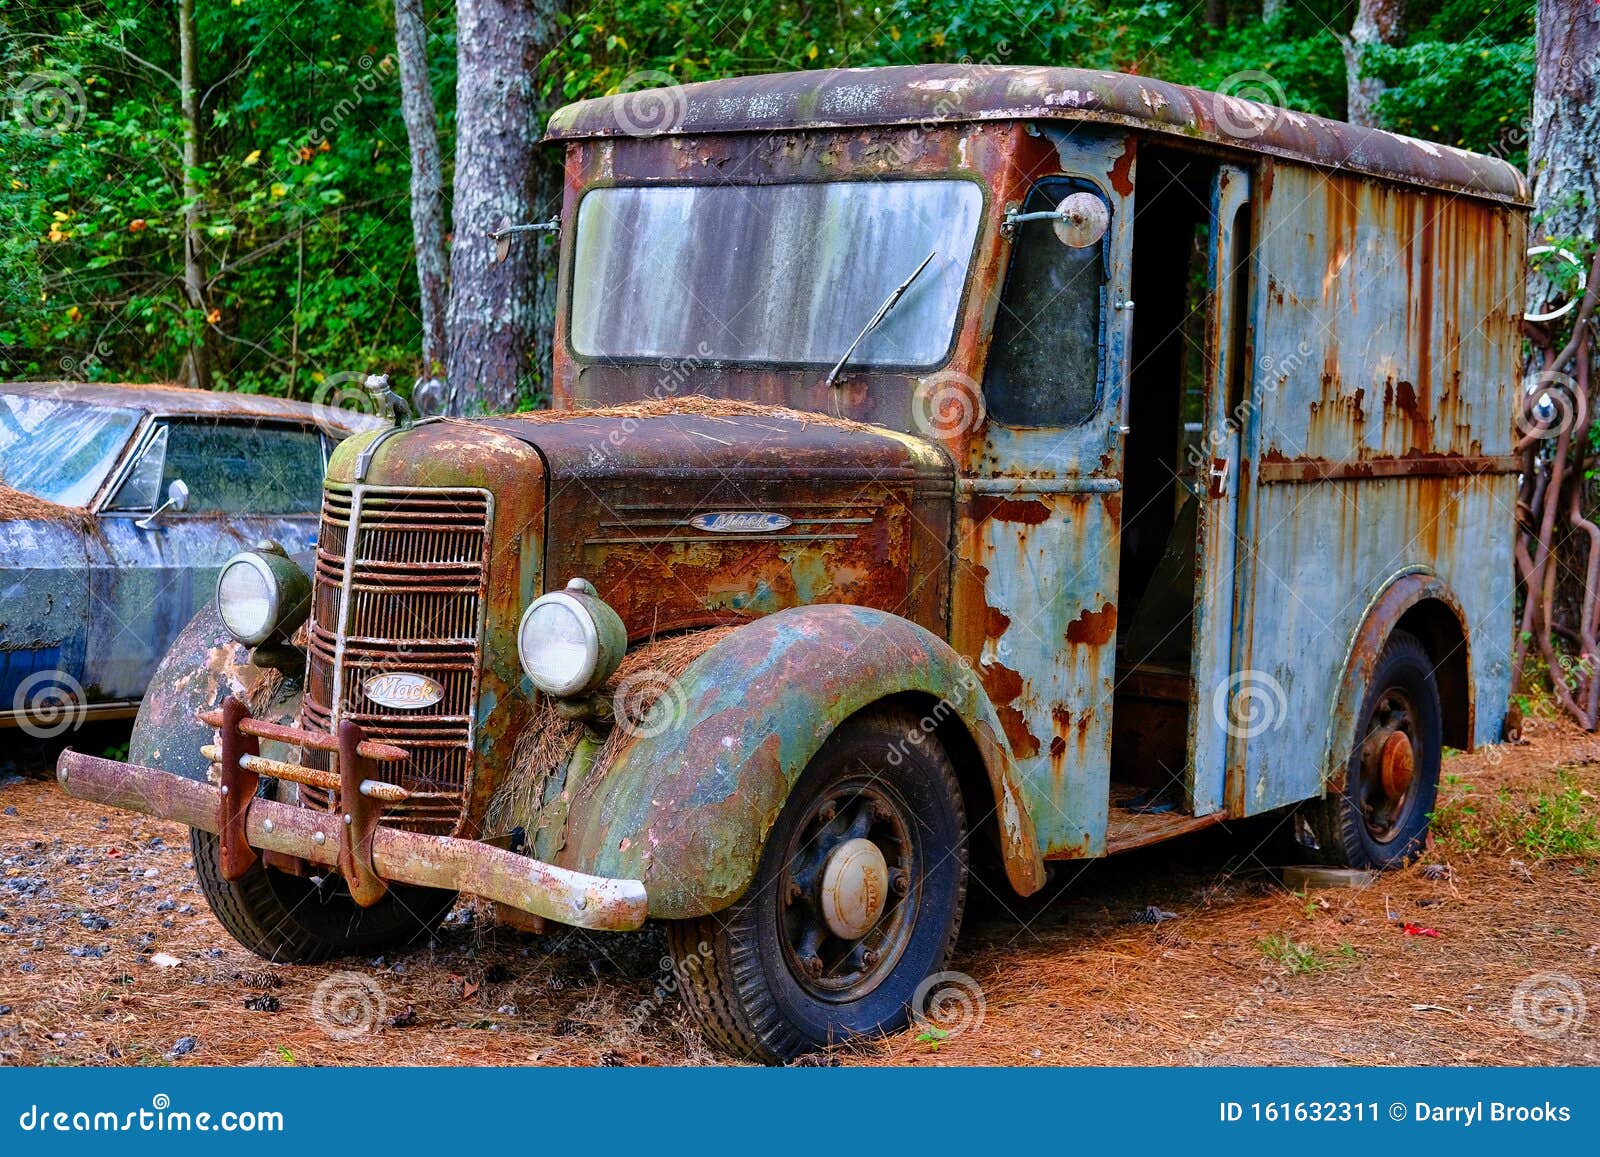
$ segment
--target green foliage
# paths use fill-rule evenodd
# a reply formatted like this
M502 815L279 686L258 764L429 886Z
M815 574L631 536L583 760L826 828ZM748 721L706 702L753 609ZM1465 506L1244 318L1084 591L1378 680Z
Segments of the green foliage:
M8 99L0 106L0 375L151 379L178 377L193 344L205 342L220 387L307 397L333 374L383 369L403 381L419 370L420 333L407 198L409 177L389 0L235 0L197 5L203 149L196 172L206 285L200 309L183 292L184 204L175 5L136 0L0 0L0 71ZM892 0L847 6L783 0L737 7L720 0L596 0L560 17L566 38L543 65L540 83L548 105L632 88L766 71L949 61L1072 65L1121 70L1268 99L1336 118L1344 113L1345 75L1338 39L1352 18L1349 0L1292 0L1269 26L1254 0L1236 0L1225 29L1207 25L1203 5L1167 0ZM1411 0L1411 35L1404 47L1373 53L1373 67L1393 85L1380 108L1392 127L1523 161L1532 69L1532 0ZM454 117L454 4L436 0L429 5L429 48L448 179Z
M1534 861L1575 859L1600 860L1600 819L1596 818L1593 795L1580 784L1573 770L1561 769L1553 785L1540 788L1530 796L1520 795L1503 786L1491 792L1480 791L1455 776L1446 776L1432 821L1436 839L1464 853L1514 854Z
M1325 952L1307 943L1296 941L1286 935L1272 934L1261 941L1259 946L1262 953L1268 960L1283 967L1292 975L1313 974L1351 965L1357 961L1357 952L1351 944L1343 943L1333 952Z

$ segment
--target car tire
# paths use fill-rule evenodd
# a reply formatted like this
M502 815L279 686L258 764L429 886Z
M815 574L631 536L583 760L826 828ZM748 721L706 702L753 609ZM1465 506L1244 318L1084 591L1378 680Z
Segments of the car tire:
M1301 814L1322 863L1358 869L1389 869L1406 865L1423 852L1436 801L1442 757L1442 710L1434 665L1422 643L1408 632L1395 631L1381 652L1358 717L1358 738L1347 764L1342 788L1304 806Z
M337 873L317 878L302 877L267 867L259 858L239 880L224 879L220 863L220 840L213 833L191 828L191 848L200 888L219 923L244 947L271 962L314 963L345 955L365 955L428 940L457 899L454 892L392 883L386 895L369 909L356 905Z
M767 840L755 877L741 899L720 913L668 924L669 945L679 989L712 1044L736 1057L780 1064L855 1036L890 1033L905 1027L925 979L943 970L959 929L966 894L968 850L961 791L949 756L909 710L874 708L841 724L798 779Z

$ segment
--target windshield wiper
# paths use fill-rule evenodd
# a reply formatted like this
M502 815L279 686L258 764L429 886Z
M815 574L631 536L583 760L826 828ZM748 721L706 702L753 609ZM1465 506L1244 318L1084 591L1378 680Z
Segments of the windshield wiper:
M891 292L830 371L825 380L826 385L835 386L841 370L863 340L880 324L931 262L937 255L937 250L933 250L914 271Z

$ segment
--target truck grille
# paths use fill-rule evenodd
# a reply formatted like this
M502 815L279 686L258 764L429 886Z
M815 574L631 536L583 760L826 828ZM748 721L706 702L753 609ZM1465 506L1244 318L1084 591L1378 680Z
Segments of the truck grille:
M359 723L369 737L395 743L411 753L408 763L375 771L414 792L411 801L386 809L384 823L430 834L450 834L461 818L473 741L492 498L486 490L463 488L411 489L330 483L325 488L308 633L308 677L301 710L304 726L327 731L345 717ZM417 709L393 709L369 699L363 687L373 675L391 672L411 673L432 679L444 690L440 702ZM327 793L303 787L301 797L309 806L330 809L338 805Z

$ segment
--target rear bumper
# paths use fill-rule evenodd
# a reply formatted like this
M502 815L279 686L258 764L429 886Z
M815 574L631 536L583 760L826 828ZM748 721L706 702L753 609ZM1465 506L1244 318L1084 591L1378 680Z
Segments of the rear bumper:
M59 758L56 777L68 795L169 820L217 834L222 838L224 875L237 876L254 864L257 852L272 853L343 871L358 902L376 903L390 881L462 892L567 925L602 930L631 930L642 926L647 914L647 893L641 881L593 876L557 867L493 845L455 837L427 835L379 825L359 791L350 795L363 801L342 815L256 797L256 775L223 772L219 786L183 778L166 771L86 755L68 749ZM233 754L225 728L223 750L230 758ZM244 800L243 808L229 808L230 798Z

